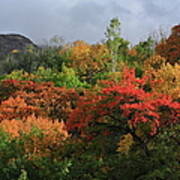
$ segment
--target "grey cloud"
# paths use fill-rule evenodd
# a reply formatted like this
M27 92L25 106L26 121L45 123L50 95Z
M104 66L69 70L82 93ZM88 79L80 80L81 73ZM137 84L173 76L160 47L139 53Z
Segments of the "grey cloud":
M168 28L175 24L179 23L178 13L180 10L179 0L173 0L170 4L169 0L125 0L105 0L101 1L93 0L7 0L0 3L0 33L5 32L18 32L26 35L38 43L44 38L48 39L55 35L63 36L68 41L72 41L82 39L91 42L100 41L104 36L104 32L109 21L112 17L119 17L122 23L122 36L126 38L134 43L147 37L147 36L161 25L167 26Z

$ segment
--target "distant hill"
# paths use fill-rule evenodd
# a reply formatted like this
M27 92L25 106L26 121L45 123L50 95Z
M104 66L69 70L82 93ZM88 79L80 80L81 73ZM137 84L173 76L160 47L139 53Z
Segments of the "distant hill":
M18 50L23 51L29 46L37 47L38 46L34 44L31 40L24 36L19 34L0 34L0 56L5 55L13 51L14 50Z

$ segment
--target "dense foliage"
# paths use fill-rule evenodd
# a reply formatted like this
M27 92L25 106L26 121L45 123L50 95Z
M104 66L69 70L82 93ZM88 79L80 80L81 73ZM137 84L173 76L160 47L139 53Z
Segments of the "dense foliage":
M166 58L168 62L172 64L177 63L179 63L180 55L180 25L179 25L172 27L172 32L168 39L164 40L156 46L156 52L160 55Z
M29 49L23 53L14 50L0 62L0 179L7 180L79 180L136 180L157 180L161 179L176 180L180 179L179 167L180 159L179 153L180 149L180 84L179 45L179 26L175 26L169 38L165 39L155 46L154 41L150 38L130 48L129 42L120 37L120 21L114 17L106 29L106 42L95 44L89 44L83 41L78 41L58 47L50 47L43 49Z

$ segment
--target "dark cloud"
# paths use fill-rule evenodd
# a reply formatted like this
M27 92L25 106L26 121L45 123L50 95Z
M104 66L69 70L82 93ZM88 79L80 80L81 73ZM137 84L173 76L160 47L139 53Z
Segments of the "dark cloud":
M34 41L39 42L43 39L49 39L54 35L62 36L68 41L73 41L78 39L82 39L91 42L96 42L104 38L104 33L107 25L111 18L115 17L119 17L122 23L122 36L126 38L134 43L147 37L152 32L157 29L162 25L167 28L169 28L175 24L179 23L178 11L180 13L180 4L179 0L150 0L107 0L100 1L94 0L20 0L7 0L0 3L0 33L9 32L15 32L24 34L33 39Z

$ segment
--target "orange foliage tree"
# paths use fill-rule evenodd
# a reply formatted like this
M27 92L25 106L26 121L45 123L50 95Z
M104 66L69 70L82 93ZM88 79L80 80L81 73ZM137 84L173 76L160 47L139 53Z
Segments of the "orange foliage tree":
M38 117L38 118L34 115L32 115L25 118L25 117L20 120L15 119L9 120L5 120L0 123L0 127L12 137L10 138L23 138L23 136L27 136L25 139L24 144L25 152L28 156L28 158L30 158L42 156L50 156L51 154L52 149L59 148L63 145L63 143L68 137L69 136L66 130L65 131L65 126L63 122L54 121L53 123L51 119ZM36 133L34 132L32 131L36 131Z
M2 121L8 119L8 120L15 119L21 119L25 117L27 117L32 114L37 114L35 115L41 114L42 110L41 112L40 108L34 106L28 105L27 104L24 99L18 96L14 98L12 97L2 102L0 106L0 121Z
M1 87L1 91L9 85L10 91L9 91L7 96L7 100L1 102L0 109L1 120L6 119L5 117L11 117L11 119L16 117L20 118L24 115L29 115L33 113L40 116L48 116L52 118L52 119L56 119L65 121L67 120L70 113L75 107L79 96L77 92L73 89L68 89L54 86L53 83L37 83L30 81L28 81L6 80L2 82Z

